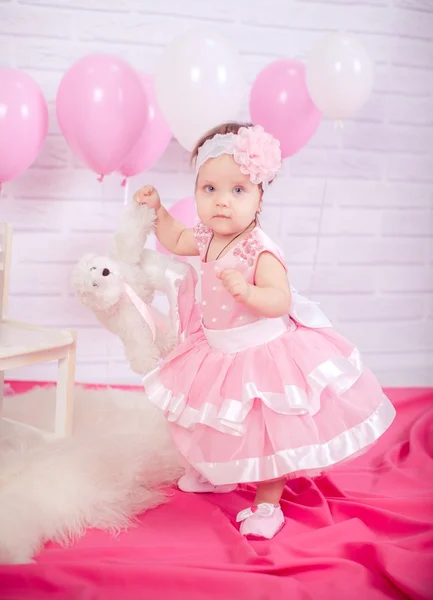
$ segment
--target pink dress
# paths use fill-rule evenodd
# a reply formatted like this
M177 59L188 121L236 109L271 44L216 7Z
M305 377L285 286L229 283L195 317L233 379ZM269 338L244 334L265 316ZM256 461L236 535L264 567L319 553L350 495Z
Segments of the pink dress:
M352 344L333 330L331 324L317 306L292 290L292 310L284 318L261 318L232 298L216 276L218 269L233 268L240 270L249 282L253 283L258 257L263 251L272 252L284 265L284 260L275 245L258 226L218 261L204 262L212 232L200 223L194 230L201 257L201 281L202 287L201 320L158 368L144 377L144 385L149 399L164 412L171 425L175 443L189 464L214 485L264 481L286 476L315 475L344 460L361 452L383 434L393 421L396 412L371 371L363 365L359 352Z

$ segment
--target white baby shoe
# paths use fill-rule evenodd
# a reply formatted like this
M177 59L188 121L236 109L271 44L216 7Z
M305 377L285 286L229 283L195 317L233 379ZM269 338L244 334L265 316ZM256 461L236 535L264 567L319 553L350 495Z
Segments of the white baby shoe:
M186 472L178 481L177 485L180 490L185 492L200 493L228 493L233 491L237 488L237 484L229 485L222 485L216 486L212 484L197 472L191 469Z
M240 533L247 537L271 539L281 530L285 522L285 518L283 513L281 507L268 503L260 503L242 511L237 516L237 522L241 522Z

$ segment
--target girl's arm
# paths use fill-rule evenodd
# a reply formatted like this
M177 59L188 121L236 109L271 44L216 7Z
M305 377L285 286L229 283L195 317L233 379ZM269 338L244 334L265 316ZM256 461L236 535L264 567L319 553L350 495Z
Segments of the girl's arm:
M255 276L255 285L249 284L241 273L234 269L227 269L217 274L231 295L238 301L243 303L249 308L261 316L272 318L280 317L288 314L291 306L291 292L285 268L277 258L269 252L263 252L258 259Z
M249 285L248 292L244 301L245 305L258 314L265 317L280 317L288 314L291 306L291 293L286 271L284 267L281 263L274 255L269 252L263 252L258 259L255 276L255 285Z
M134 200L140 204L145 204L156 211L156 237L163 247L173 254L187 256L197 256L199 252L194 237L194 233L192 229L186 228L183 224L172 217L162 205L158 191L152 186L148 185L137 191L134 195Z
M186 228L185 225L173 218L162 205L156 212L157 217L156 226L156 237L163 247L173 254L185 256L197 256L199 252L195 241L193 229Z

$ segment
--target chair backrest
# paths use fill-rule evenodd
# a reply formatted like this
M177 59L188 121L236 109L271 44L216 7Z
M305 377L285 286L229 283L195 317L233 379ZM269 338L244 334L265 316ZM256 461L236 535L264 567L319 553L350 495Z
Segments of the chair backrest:
M10 277L11 256L12 240L12 228L10 224L0 222L0 320L6 316L7 303Z

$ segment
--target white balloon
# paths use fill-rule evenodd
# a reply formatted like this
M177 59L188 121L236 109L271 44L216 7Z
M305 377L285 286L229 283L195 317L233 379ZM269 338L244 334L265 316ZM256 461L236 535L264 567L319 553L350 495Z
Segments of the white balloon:
M226 40L211 32L192 31L175 38L166 48L155 74L155 87L158 104L169 126L180 144L190 151L201 136L207 131L221 123L239 118L242 100L246 91L246 83L240 59L237 53Z
M325 116L336 119L343 119L358 111L365 103L369 97L373 88L374 70L372 61L362 44L354 37L346 34L332 34L315 47L307 63L306 74L307 86L312 100Z

